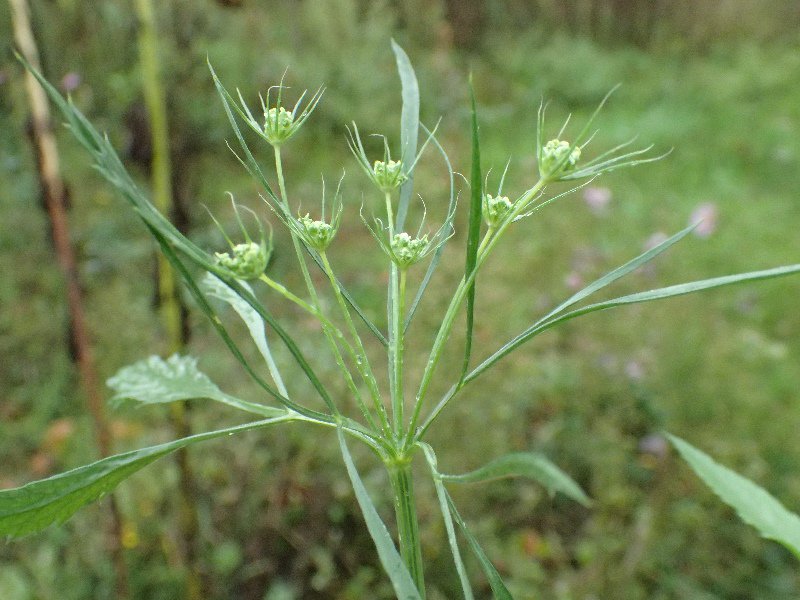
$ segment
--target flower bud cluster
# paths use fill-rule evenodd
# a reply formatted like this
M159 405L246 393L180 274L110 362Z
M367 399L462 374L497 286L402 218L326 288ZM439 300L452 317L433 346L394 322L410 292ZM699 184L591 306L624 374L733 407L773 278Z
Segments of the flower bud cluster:
M392 259L399 268L404 269L416 263L425 255L429 245L428 236L424 235L420 238L412 238L408 233L403 232L395 234L391 240L390 245Z
M264 135L271 144L278 145L287 140L294 132L294 114L286 110L283 106L266 109L264 113L265 122L264 127Z
M488 226L493 228L498 226L512 210L513 204L507 196L498 195L494 196L486 193L483 197L483 216Z
M265 243L247 242L231 246L231 253L215 253L216 260L219 265L232 272L237 278L245 280L251 280L258 279L264 272L270 259L270 251Z
M577 146L573 147L569 142L556 139L547 142L543 147L541 153L541 160L539 166L541 177L551 179L566 174L575 169L581 154L581 149Z
M376 185L384 192L390 191L402 185L409 177L402 171L402 162L391 160L385 161L375 160L372 171L372 178Z
M337 232L338 228L334 224L328 223L322 220L314 220L307 214L298 218L300 232L307 244L316 250L321 252L327 249L327 248L333 240Z

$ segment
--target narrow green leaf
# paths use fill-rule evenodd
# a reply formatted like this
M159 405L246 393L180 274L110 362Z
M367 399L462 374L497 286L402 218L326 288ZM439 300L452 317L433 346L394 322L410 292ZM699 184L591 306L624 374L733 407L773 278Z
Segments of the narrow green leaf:
M470 76L471 119L472 139L472 149L471 153L472 161L470 183L471 191L470 208L464 277L465 281L469 279L476 267L482 217L482 179L480 161L480 146L476 102L472 81ZM468 371L471 352L474 317L475 289L476 282L474 277L466 293L466 317L465 348L461 377L462 381Z
M552 494L560 492L585 506L589 506L591 501L578 484L545 456L537 453L526 452L508 454L491 461L482 467L469 473L458 475L442 475L442 479L447 482L458 483L479 483L507 477L523 477L531 479L541 484Z
M211 264L209 256L179 232L147 199L131 178L107 137L101 135L72 103L64 99L56 89L37 71L20 56L20 61L34 76L63 115L69 128L75 137L91 155L97 169L122 195L133 207L142 220L161 233L166 239L199 264Z
M292 416L284 415L278 417L205 433L198 434L171 442L112 456L93 463L46 479L33 482L22 487L0 491L0 535L21 536L40 531L51 525L63 523L79 509L111 492L119 483L137 471L169 453L195 443L264 427L269 425L292 420Z
M570 297L537 322L541 323L594 293L616 281L652 260L692 232L699 225L699 221L689 226L631 260L596 280Z
M81 112L73 105L65 100L42 76L23 60L23 64L31 71L63 114L76 138L91 154L98 170L129 202L157 240L165 253L176 249L201 268L218 276L254 309L281 338L309 379L324 399L327 393L293 340L252 294L248 292L233 278L216 264L209 255L181 234L149 201L133 181L107 138L99 134ZM190 289L193 281L187 270L183 268L182 275ZM219 323L214 312L209 308L205 311L216 327ZM241 353L233 352L240 362L244 360ZM218 331L223 334L224 328L217 327ZM253 375L252 369L247 370Z
M744 282L771 279L790 275L800 272L800 264L796 264L764 270L732 275L686 283L628 295L607 301L596 303L569 312L544 322L539 321L508 342L474 369L465 379L466 383L474 379L502 358L537 335L564 322L583 315L620 306L669 298Z
M247 327L252 339L266 363L276 387L281 394L288 397L288 393L273 357L266 337L264 320L253 308L220 279L210 273L206 273L201 282L201 287L206 293L223 301L230 305L243 321ZM244 282L239 283L252 294L251 288Z
M762 488L744 477L714 461L711 457L677 436L667 434L672 443L694 471L714 492L724 502L736 510L742 520L757 529L762 536L782 544L800 558L800 516L787 510L780 502Z
M435 271L438 266L444 249L447 244L446 239L434 252L431 260L422 281L419 286L413 301L410 305L407 314L404 325L404 331L407 330L414 317L419 304ZM456 207L456 198L454 180L454 173L448 156L439 142L427 128L423 124L422 128L431 138L432 142L442 156L447 169L449 180L449 198L447 214L444 224L451 232L454 230L453 223Z
M446 490L442 482L442 477L438 470L436 457L432 447L425 443L420 443L431 470L436 492L444 522L451 551L462 588L465 600L475 600L461 555L458 544L454 527Z
M338 428L337 432L340 447L349 477L369 532L375 544L381 564L389 577L398 599L407 600L421 600L421 596L415 585L411 576L395 546L390 534L380 517L360 477L347 447L342 430Z
M405 52L393 39L391 44L395 57L398 71L401 82L402 106L401 115L401 160L407 165L414 160L417 151L418 141L420 99L418 82L409 58ZM413 189L413 180L414 176L413 171L407 174L408 178L401 186L396 218L396 231L402 231Z
M278 417L286 414L286 410L241 400L223 392L203 373L197 367L197 358L175 354L165 360L155 355L123 368L107 381L107 385L115 391L112 402L127 400L148 404L166 403L178 401L207 398L241 410L267 417Z
M499 573L481 547L477 539L469 530L458 512L452 499L448 492L445 490L451 513L461 529L464 536L473 552L477 558L492 590L495 600L515 600L503 582Z

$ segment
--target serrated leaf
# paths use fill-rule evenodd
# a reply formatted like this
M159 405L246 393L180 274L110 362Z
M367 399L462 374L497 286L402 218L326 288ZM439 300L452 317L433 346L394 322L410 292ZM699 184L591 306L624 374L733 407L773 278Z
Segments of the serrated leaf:
M783 545L791 551L800 559L800 516L787 510L779 501L762 488L748 479L714 461L711 457L679 437L667 434L671 442L694 471L714 492L724 502L734 508L743 521L756 528L763 537L773 540Z
M111 492L119 483L137 471L166 455L179 449L199 442L260 428L277 423L292 420L292 416L284 415L279 417L195 435L171 442L109 457L88 465L16 488L0 491L0 535L20 536L40 531L51 525L63 523L79 509Z
M398 599L405 600L421 600L420 594L416 587L412 578L393 542L388 530L379 515L360 477L347 447L342 431L340 427L337 431L340 448L356 498L365 520L366 525L376 547L381 564L389 577Z
M108 379L107 385L116 392L110 401L119 403L124 400L130 400L144 404L155 404L197 399L210 399L249 412L268 417L275 417L287 414L285 410L244 401L223 392L203 373L197 367L197 358L175 354L165 360L155 355L124 368Z
M585 506L589 506L592 502L578 484L545 456L537 453L524 452L522 453L513 453L497 458L480 468L468 473L460 475L442 475L443 480L450 483L479 483L507 477L523 477L531 479L541 484L552 494L559 492L580 503Z

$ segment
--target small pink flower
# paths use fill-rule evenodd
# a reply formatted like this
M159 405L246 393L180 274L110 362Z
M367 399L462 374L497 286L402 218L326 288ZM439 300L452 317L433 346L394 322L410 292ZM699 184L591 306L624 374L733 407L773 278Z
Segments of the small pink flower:
M577 271L573 271L566 275L564 281L565 285L572 291L576 291L582 288L584 284L583 278Z
M61 86L64 91L68 93L74 91L81 83L81 76L76 72L72 71L64 75L61 80Z
M605 187L588 187L584 190L583 197L585 202L591 211L596 215L604 214L612 198L612 194L610 189Z
M644 367L641 362L635 360L631 360L626 363L625 368L625 373L628 377L630 379L634 381L641 381L645 376L645 371Z
M669 443L661 434L648 434L639 440L638 447L640 453L650 455L655 458L661 460L665 459L668 455L669 451Z
M692 212L689 219L689 224L700 223L693 232L697 237L704 238L708 238L713 234L717 227L718 215L717 205L711 202L706 202L698 205Z
M668 239L668 237L666 233L659 231L649 236L646 240L643 246L643 250L647 251L652 249L659 245Z

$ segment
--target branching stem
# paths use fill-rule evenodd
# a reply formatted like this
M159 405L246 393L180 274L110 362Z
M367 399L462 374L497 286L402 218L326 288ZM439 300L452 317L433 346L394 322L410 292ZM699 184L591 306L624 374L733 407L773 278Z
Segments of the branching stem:
M449 305L435 339L419 386L404 448L408 449L416 440L420 439L415 430L420 416L423 403L435 370L440 360L449 337L460 306L466 297L467 293L479 270L498 241L516 217L523 213L530 203L544 188L549 181L542 178L515 203L514 208L496 230L489 229L485 235L479 246L474 271L461 280ZM462 385L463 381L459 381L453 394L448 394L451 399Z
M368 387L377 413L379 416L384 434L389 435L391 431L387 413L373 372L361 338L351 317L348 306L342 294L341 289L326 254L323 250L320 255L324 270L329 279L331 286L356 348L354 351L348 343L357 370ZM366 406L361 410L366 411Z

